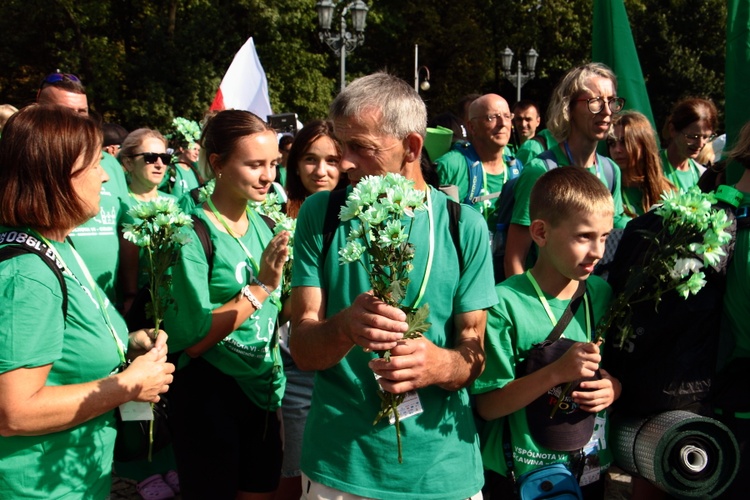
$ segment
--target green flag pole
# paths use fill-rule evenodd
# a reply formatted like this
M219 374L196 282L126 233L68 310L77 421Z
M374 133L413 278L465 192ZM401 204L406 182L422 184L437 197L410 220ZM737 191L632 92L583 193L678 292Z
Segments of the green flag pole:
M657 131L643 75L623 0L594 0L593 19L592 61L605 64L613 70L618 80L618 95L626 99L625 109L630 109L638 111L647 117Z

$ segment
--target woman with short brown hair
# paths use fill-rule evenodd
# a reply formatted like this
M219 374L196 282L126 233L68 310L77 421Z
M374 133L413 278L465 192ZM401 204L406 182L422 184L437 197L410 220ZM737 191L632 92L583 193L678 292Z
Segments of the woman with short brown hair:
M95 124L87 118L63 107L34 105L17 112L5 125L0 147L0 250L19 248L32 251L0 260L0 380L0 498L104 498L109 495L115 434L114 408L131 401L156 402L172 380L173 365L166 363L166 334L142 330L128 335L124 322L91 277L82 259L65 238L77 226L98 213L101 185L109 179L100 166L102 136ZM53 267L61 270L59 278Z

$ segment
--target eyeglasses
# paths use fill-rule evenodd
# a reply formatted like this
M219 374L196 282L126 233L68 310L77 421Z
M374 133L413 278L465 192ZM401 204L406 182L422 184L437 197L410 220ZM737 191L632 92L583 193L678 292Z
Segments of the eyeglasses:
M625 98L619 97L613 98L606 101L601 97L577 99L573 101L587 101L588 109L592 114L599 114L604 108L604 104L607 103L611 112L613 113L617 113L622 110L626 101Z
M138 153L130 156L134 158L142 155L146 163L151 164L155 163L160 158L163 164L168 165L171 161L172 157L173 156L167 153L162 153L145 152L141 153Z
M45 77L40 86L47 84L52 84L64 81L70 81L78 83L81 83L80 79L76 75L72 74L64 73L51 73Z
M500 113L496 114L482 115L470 118L470 120L476 119L480 119L489 123L495 123L498 119L502 119L504 121L512 121L514 114L512 113Z
M699 134L688 134L682 133L686 140L690 142L699 142L703 141L707 143L712 141L716 138L716 134L705 135Z

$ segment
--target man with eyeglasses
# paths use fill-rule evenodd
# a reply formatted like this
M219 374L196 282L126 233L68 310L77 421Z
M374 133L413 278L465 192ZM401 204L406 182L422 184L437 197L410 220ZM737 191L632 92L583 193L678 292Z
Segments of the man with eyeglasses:
M507 152L506 147L511 137L513 115L506 100L497 94L486 94L473 101L469 107L469 117L468 124L471 142L457 142L449 152L439 158L435 164L441 185L449 185L456 186L458 193L458 201L468 204L482 213L487 223L490 237L495 243L493 247L493 258L496 283L504 280L502 261L503 246L502 242L510 215L509 210L503 210L505 193L510 192L508 186L520 175L523 165Z
M127 186L123 170L117 159L103 150L101 164L110 180L101 186L100 213L73 231L70 236L95 279L107 295L110 301L114 303L116 298L115 289L119 258L119 238L117 229L122 213L120 198L127 195ZM37 97L37 104L56 105L69 108L80 114L89 115L89 110L85 88L79 78L72 74L56 72L46 76L42 82Z
M512 215L507 237L504 267L507 276L521 274L533 264L532 239L530 233L529 201L531 190L537 179L546 172L554 168L572 166L585 169L600 179L609 188L614 200L615 207L614 228L623 228L629 219L623 212L620 169L613 161L596 153L599 142L607 138L614 114L622 110L625 100L617 95L617 80L613 72L605 65L598 63L590 63L572 69L566 74L553 92L546 125L559 142L527 164L513 188L513 201Z

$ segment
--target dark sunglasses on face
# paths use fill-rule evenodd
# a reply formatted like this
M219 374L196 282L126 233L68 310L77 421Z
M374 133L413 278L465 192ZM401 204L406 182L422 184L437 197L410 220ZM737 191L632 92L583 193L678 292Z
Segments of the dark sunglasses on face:
M164 165L168 165L171 161L172 155L165 153L160 153L145 152L141 153L138 153L131 156L133 158L140 156L143 156L145 162L149 164L156 163L157 159L161 159L161 160Z

